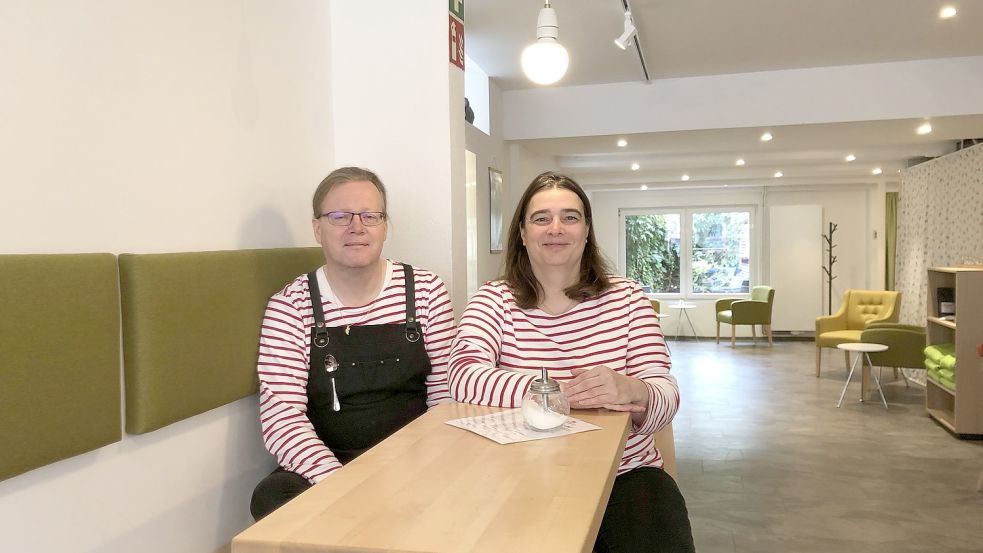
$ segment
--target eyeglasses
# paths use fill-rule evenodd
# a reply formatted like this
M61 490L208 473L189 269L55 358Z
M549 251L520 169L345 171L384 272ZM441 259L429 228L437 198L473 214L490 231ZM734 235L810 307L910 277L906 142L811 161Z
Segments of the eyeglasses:
M358 215L361 222L364 226L377 226L383 223L386 218L385 212L367 211L357 213L346 211L332 211L318 215L318 218L327 218L328 223L334 226L348 226L352 221L354 216Z

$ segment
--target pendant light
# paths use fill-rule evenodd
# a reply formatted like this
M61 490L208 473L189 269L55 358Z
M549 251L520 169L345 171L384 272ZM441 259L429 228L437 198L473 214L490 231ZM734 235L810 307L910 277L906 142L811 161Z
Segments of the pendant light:
M544 7L539 11L537 22L537 41L523 49L521 64L524 72L529 79L538 84L545 85L553 84L562 78L569 66L569 57L565 48L557 41L558 33L558 25L556 13L547 0Z

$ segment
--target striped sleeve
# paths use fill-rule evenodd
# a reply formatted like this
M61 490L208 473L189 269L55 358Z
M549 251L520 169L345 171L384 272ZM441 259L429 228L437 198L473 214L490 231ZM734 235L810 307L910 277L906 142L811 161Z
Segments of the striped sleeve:
M637 283L631 282L629 294L628 346L625 369L627 375L641 380L648 387L649 401L646 416L632 431L638 434L652 434L670 423L678 410L680 399L678 386L674 377L670 374L671 362L659 321L651 304Z
M519 407L522 399L535 377L499 367L499 356L501 352L505 325L503 317L507 316L506 302L511 301L505 297L502 288L491 284L484 284L469 302L462 316L451 351L448 369L448 381L451 397L458 402L500 407Z
M425 347L433 369L426 379L428 408L451 399L448 388L447 375L448 360L455 333L455 328L452 303L445 285L439 277L432 273L421 273L414 271L416 285L420 293L417 300L418 314L422 320Z
M300 277L280 293L270 299L262 322L257 367L260 386L260 420L263 439L267 448L276 458L279 466L303 476L314 484L342 466L317 435L307 415L307 332L302 311L297 306L310 300L306 277Z

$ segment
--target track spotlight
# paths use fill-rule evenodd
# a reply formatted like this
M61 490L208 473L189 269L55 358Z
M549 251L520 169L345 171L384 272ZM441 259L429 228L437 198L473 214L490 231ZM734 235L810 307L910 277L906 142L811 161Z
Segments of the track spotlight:
M614 42L620 49L625 50L631 43L631 39L636 36L637 31L634 25L630 11L625 11L624 30L622 35L615 39Z

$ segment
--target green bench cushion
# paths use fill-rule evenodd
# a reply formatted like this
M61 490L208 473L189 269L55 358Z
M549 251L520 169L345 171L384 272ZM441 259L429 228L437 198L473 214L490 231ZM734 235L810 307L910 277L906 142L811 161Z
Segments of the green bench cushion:
M255 393L258 388L255 365L257 358L260 324L269 297L298 275L311 271L324 263L323 252L318 248L285 248L281 249L152 254L120 254L119 259L123 322L124 377L126 394L126 432L133 434L146 433Z
M98 448L121 439L120 348L119 292L116 259L113 254L88 254L0 255L0 432L0 481L44 465Z

